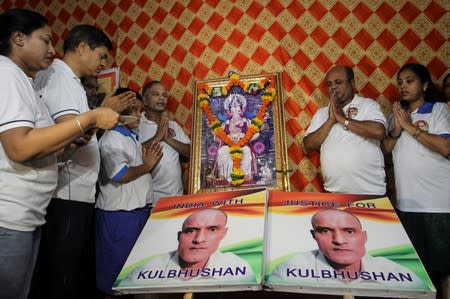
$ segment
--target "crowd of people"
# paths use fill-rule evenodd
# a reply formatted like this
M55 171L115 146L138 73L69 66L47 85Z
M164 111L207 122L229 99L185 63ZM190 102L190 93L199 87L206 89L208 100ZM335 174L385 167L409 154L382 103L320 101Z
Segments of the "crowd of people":
M160 196L183 194L179 156L189 157L189 138L175 122L169 121L166 111L168 94L162 82L153 81L144 86L142 98L137 92L126 89L117 90L115 95L100 99L97 94L98 86L95 76L105 65L113 44L105 33L91 25L78 25L71 29L64 40L62 59L53 59L55 51L52 45L52 34L46 18L35 12L23 9L12 9L0 14L0 73L2 77L0 97L3 103L0 113L0 298L93 298L97 289L106 295L113 295L112 285L149 215L152 207Z
M100 100L96 95L95 75L105 67L112 43L105 33L91 25L77 25L65 36L62 59L53 59L52 33L46 18L35 12L23 9L10 9L0 15L0 143L0 298L91 298L97 289L105 296L115 296L111 286L159 197L183 194L180 158L189 158L190 140L178 124L170 120L166 112L168 93L161 81L151 81L143 86L141 99L138 92L124 88ZM352 68L345 66L335 66L326 74L325 83L329 96L329 106L317 110L303 139L305 151L320 150L324 188L327 192L386 195L384 156L392 153L395 177L395 201L399 216L418 253L439 291L441 279L450 274L450 259L442 259L450 250L450 75L445 76L441 93L434 85L428 69L423 65L412 63L402 67L397 74L400 99L394 102L392 114L386 119L377 102L354 93L355 77Z

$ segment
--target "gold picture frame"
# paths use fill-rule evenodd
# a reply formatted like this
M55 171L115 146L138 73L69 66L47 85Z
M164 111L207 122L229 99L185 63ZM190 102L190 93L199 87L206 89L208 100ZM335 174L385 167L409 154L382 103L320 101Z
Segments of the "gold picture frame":
M230 73L229 77L219 79L196 81L194 89L194 107L189 180L189 194L198 193L231 190L237 188L265 188L289 191L288 166L285 133L285 125L282 104L282 93L280 75L276 73L261 75L254 75L240 76L235 73Z

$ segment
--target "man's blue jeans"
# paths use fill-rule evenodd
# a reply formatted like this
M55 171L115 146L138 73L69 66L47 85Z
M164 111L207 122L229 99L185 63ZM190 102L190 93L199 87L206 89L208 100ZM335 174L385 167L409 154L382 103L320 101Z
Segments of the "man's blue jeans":
M0 298L5 299L26 299L29 291L33 272L36 261L40 239L40 228L37 228L35 231L27 232L12 230L0 227Z

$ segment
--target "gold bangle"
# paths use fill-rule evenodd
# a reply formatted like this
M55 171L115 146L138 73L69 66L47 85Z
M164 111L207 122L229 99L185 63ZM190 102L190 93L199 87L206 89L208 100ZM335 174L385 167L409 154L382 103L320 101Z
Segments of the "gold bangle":
M78 117L75 117L75 119L80 130L83 136L84 134L85 136L85 132L81 125L80 121L79 121Z

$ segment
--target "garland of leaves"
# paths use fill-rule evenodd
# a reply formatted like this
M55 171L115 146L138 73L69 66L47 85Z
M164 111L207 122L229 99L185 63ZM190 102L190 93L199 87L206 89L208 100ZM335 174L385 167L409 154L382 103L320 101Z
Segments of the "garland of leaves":
M232 183L233 186L239 186L244 182L245 174L241 168L241 161L243 152L242 147L248 144L248 143L254 135L260 131L261 127L264 123L264 118L268 107L272 101L276 93L276 89L270 86L271 80L267 78L260 81L257 86L241 81L240 76L235 73L230 75L228 85L222 86L221 91L222 95L227 95L233 86L239 86L245 93L250 94L250 93L257 94L262 90L263 94L261 97L262 104L256 116L250 120L250 123L244 136L239 139L236 143L232 141L230 137L225 132L222 124L210 107L210 97L212 94L212 88L206 83L200 83L198 86L198 98L200 107L202 108L207 118L212 133L223 141L230 148L229 152L233 162L233 167L231 175Z

